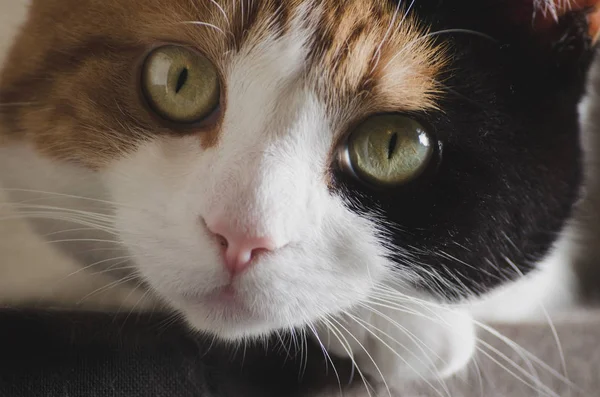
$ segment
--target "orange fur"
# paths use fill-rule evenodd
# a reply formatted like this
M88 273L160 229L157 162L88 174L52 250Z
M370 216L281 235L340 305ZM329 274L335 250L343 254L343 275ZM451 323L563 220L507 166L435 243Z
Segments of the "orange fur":
M148 50L161 43L172 42L192 46L207 55L224 72L232 53L245 46L251 47L269 35L285 34L302 9L308 32L313 32L306 76L327 105L349 118L380 111L408 111L435 108L439 89L435 79L445 65L445 51L424 36L428 31L402 9L395 10L382 0L348 0L341 6L339 1L329 0L312 3L300 0L281 2L274 0L243 2L227 0L204 1L170 0L167 7L164 0L33 0L28 21L23 28L0 76L0 103L23 103L0 114L0 135L5 139L28 140L45 154L60 159L77 162L92 168L101 167L114 157L132 150L140 140L148 139L157 134L182 133L152 117L140 99L138 83L139 66ZM218 144L219 123L213 126L185 132L197 133L204 148ZM223 94L222 110L228 112L226 98Z

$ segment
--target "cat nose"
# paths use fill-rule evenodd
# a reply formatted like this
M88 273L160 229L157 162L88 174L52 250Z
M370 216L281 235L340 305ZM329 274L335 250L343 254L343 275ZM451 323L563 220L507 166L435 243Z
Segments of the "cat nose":
M234 276L243 272L252 264L254 259L262 253L273 251L277 248L273 238L267 236L259 237L254 237L229 227L225 222L215 222L207 225L209 230L216 236L223 248L224 256L224 264L229 273Z

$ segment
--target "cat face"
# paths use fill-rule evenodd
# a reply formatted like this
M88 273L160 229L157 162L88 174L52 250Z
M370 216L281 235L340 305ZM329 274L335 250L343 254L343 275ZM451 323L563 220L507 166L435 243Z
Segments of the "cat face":
M549 34L537 35L516 22L496 3L466 2L460 6L437 1L418 1L408 6L386 1L240 1L127 0L79 1L33 1L30 18L8 60L0 85L0 102L24 103L1 115L5 142L25 146L46 159L85 169L100 178L114 206L114 229L133 257L137 275L154 291L200 329L235 338L308 323L358 304L380 285L424 289L449 299L484 292L516 275L514 264L525 272L547 252L562 227L577 196L580 172L576 109L588 53L579 15L567 16ZM552 37L564 37L557 45Z

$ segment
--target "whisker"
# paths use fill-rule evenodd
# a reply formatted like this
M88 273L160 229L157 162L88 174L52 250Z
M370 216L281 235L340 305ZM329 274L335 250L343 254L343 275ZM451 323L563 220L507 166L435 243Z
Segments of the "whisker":
M220 28L213 24L207 23L208 22L194 21L182 21L181 24L188 24L192 25L208 27L214 29L225 36L227 36L227 34Z
M113 206L121 207L125 207L133 209L136 209L136 207L119 203L117 202L89 197L70 194L39 190L32 189L16 188L0 187L0 191L13 192L29 193L42 194L51 196L76 199L80 200L96 202Z
M61 230L44 234L40 235L44 238L47 238L53 236L61 234L66 234L75 232L79 232L94 231L99 230L96 228L75 228L73 229L69 229Z
M482 370L480 365L479 364L479 360L477 356L473 357L472 362L476 370L477 376L477 382L479 386L479 396L481 397L485 397L484 394L484 384Z
M448 29L440 30L433 32L431 32L415 40L424 39L435 36L443 34L454 33L459 33L468 34L484 38L491 41L498 43L498 40L497 40L491 36L484 33L473 30L467 29L459 29L456 28L452 29Z
M413 367L409 364L407 360L400 355L395 349L387 343L373 331L374 330L381 333L399 345L405 350L415 357L419 362L424 363L418 356L404 345L392 337L387 333L379 329L372 324L365 321L354 316L349 315L349 313L344 313L347 315L379 341L397 357L401 360L430 387L439 395L443 397L444 394L442 393L430 382ZM446 392L446 396L450 396L450 391L441 379L438 377L441 385ZM367 325L372 328L374 329L367 328Z
M380 316L388 321L393 325L399 329L408 336L411 341L418 345L422 346L420 348L421 352L425 353L424 348L428 350L441 361L444 361L433 349L428 346L420 339L406 328L390 317L386 315L380 311L368 305L369 301L364 301L360 306ZM371 323L370 325L380 332L384 334L399 345L407 350L405 346L383 331L374 327ZM412 354L417 357L413 352Z
M279 331L276 331L275 333L282 348L285 351L286 355L286 361L292 358L292 355L290 350L286 345Z
M150 290L146 290L138 300L129 311L129 312L123 321L121 327L121 333L126 323L126 322L136 309L140 303L141 302L148 296L151 291ZM127 300L131 295L135 291L141 286L144 284L141 282L136 285L136 286L127 296L125 300ZM139 318L138 316L138 320L139 322Z
M87 294L78 301L77 304L81 304L87 299L94 295L107 290L137 279L139 277L135 274L130 275L114 281L95 290Z
M353 366L358 373L361 379L369 397L373 397L371 393L372 386L369 385L369 383L357 364L354 358L354 354L351 346L349 342L334 324L330 322L326 317L322 319L324 325L326 325L327 329L332 333L340 343L342 347L351 361Z
M59 216L51 214L30 213L11 215L10 216L0 217L0 221L14 220L35 219L69 222L82 225L92 227L93 229L117 236L118 232L114 229L106 227L102 225L98 225L88 221L72 217L64 216Z
M557 371L542 360L513 341L500 333L500 332L488 325L479 321L472 319L474 325L487 332L501 341L516 352L525 361L532 361L550 374L570 387L581 391L583 390L573 383L561 373ZM424 307L434 307L438 309L449 311L456 313L453 309L431 302L413 297L409 297L397 292L392 289L388 289L381 286L376 287L387 293L388 299L392 296L396 299L401 299L408 300L414 303L422 305ZM389 305L388 308L394 308L396 302L388 300Z
M46 243L53 244L69 243L74 242L87 242L108 243L128 247L125 243L115 240L96 239L92 238L78 238L76 239L71 239L53 240L49 240L45 241Z
M400 23L401 26L405 21L413 7L415 3L415 0L412 0L408 7L407 8L406 12L405 12L403 17Z
M345 327L337 320L330 315L329 320L334 322L340 327L354 340L365 353L369 359L373 364L376 370L381 378L383 382L389 397L392 397L390 388L386 380L377 363L369 352L363 344Z
M309 336L307 331L305 327L302 330L303 341L305 352L305 361L304 363L303 378L305 374L309 364L309 344L308 340Z
M541 394L543 388L545 391L545 395L553 397L561 397L551 390L548 386L543 384L539 379L528 373L521 367L516 364L512 360L508 359L508 363L518 368L519 372L524 372L527 378L533 378L534 384L532 384L528 381L520 376L496 359L490 354L484 350L478 347L478 351L516 379L523 383L525 386L529 387L535 391ZM483 341L479 341L480 343Z
M564 353L560 339L555 326L543 302L539 302L542 311L548 323L549 327L551 331L557 347L561 363L561 367L564 375L567 380L569 378L568 374L566 361ZM525 277L521 270L517 267L515 263L509 259L510 258L505 257L506 262L521 276L519 277ZM512 243L509 237L505 233L505 237Z
M156 323L157 330L160 332L164 332L168 329L167 328L180 321L183 316L180 312L175 311L168 315L165 319L161 320L157 325ZM210 345L208 349L210 349Z
M472 30L466 29L445 29L432 32L428 33L417 38L409 42L397 53L387 62L383 69L386 70L396 59L398 57L410 50L414 45L424 40L426 40L439 35L446 34L456 33L469 34L487 39L492 41L498 44L498 41L492 37L484 33Z
M244 1L246 0L240 0L239 4L240 4L241 16L241 20L244 24L245 22L245 18Z
M91 268L97 266L101 264L115 260L121 260L125 259L124 261L120 262L115 265L113 265L110 267L126 262L131 259L135 257L130 255L128 256L124 256L106 259L98 261L80 268L66 276L65 279L90 269Z
M106 212L97 212L95 211L78 209L71 206L56 206L45 204L33 204L33 202L43 200L43 198L34 198L36 199L25 200L21 202L12 202L6 203L3 207L20 210L21 209L30 209L53 210L57 210L74 213L81 214L86 214L92 216L100 217L108 219L114 218L115 216ZM103 210L107 210L107 208L100 208Z
M214 0L208 0L214 5L215 5L224 17L227 24L230 26L230 22L228 18L227 14L223 8Z
M91 275L95 275L104 274L121 270L127 270L131 269L135 270L139 268L136 266L118 266L118 265L129 262L127 261L129 260L125 260L117 263L118 264L112 265L107 269L106 269L99 271L90 273Z
M371 74L376 69L381 57L381 50L391 31L395 24L397 16L400 10L403 1L399 1L395 9L388 27L381 41L377 47L374 54L375 58L374 66L371 70Z
M46 210L31 210L18 210L8 216L27 215L27 216L34 215L39 215L48 214L54 216L72 217L74 219L80 219L89 222L95 222L100 227L111 228L114 223L114 220L109 220L105 219L101 216L95 215L92 213L88 213L65 210L54 209Z
M320 346L324 356L326 360L326 366L329 362L331 365L337 380L340 392L341 395L342 391L341 380L339 374L332 359L324 345L319 337L314 325L310 322L307 326L308 328L313 334ZM327 365L326 371L328 367Z
M540 385L536 390L544 389L545 388L551 391L548 387L542 383L537 372L528 358L518 349L513 349L525 362L532 372L528 372L501 352L485 342L478 338L478 343L482 343L486 347L493 351L508 363L520 372L527 378ZM483 350L480 346L476 346L476 349L486 356L521 382L530 387L535 388L528 382L524 381L522 377L519 376L498 361L493 358L490 354ZM449 326L449 324L434 318L429 318L430 320L435 321L445 326Z

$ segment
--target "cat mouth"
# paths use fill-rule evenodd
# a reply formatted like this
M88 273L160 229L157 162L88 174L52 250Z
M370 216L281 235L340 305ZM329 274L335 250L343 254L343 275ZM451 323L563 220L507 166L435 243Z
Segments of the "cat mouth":
M202 300L215 305L232 306L238 306L244 304L239 292L233 285L230 284L225 286L217 288L205 296Z
M240 320L242 319L257 318L258 314L250 307L247 300L240 291L240 290L231 284L228 284L217 288L202 296L196 297L193 302L193 306L200 306L204 309L212 313L214 316L226 321L235 319Z
M273 300L265 299L264 294L249 286L229 282L225 284L214 286L209 290L202 291L202 293L181 295L171 301L174 305L184 316L193 329L208 333L226 341L238 341L244 338L255 338L287 325L289 320L281 317L281 311L279 307Z

